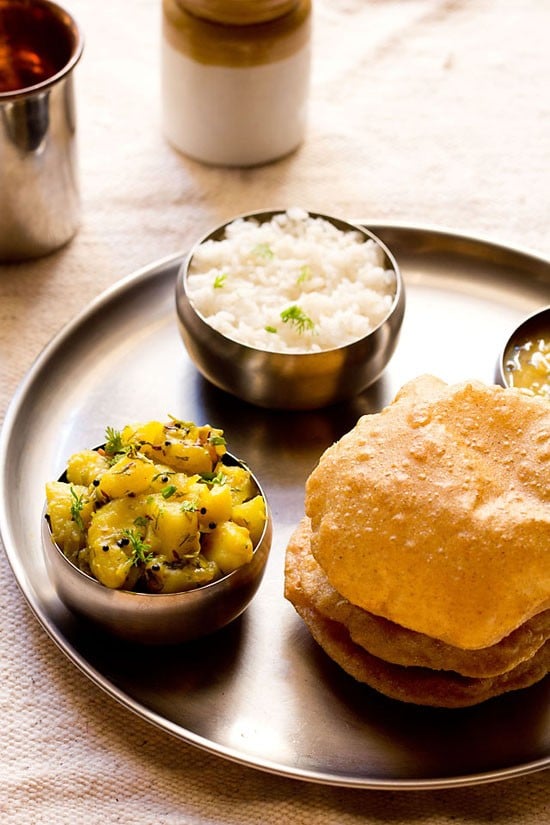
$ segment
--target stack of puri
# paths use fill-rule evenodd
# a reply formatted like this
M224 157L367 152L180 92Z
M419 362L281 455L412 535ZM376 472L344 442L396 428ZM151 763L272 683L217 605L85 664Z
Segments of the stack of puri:
M530 686L548 674L550 658L550 404L522 393L473 381L451 386L432 376L421 376L404 386L392 403L379 413L361 417L354 428L324 453L306 484L306 515L292 536L286 553L285 594L324 651L354 678L395 699L416 704L450 708L470 706L507 692Z

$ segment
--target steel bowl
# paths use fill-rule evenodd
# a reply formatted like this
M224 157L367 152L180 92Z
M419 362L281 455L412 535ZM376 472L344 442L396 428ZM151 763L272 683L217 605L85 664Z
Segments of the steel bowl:
M109 633L128 641L144 644L177 644L208 635L222 628L243 613L254 596L262 580L272 541L272 518L265 495L256 477L251 473L258 492L263 496L266 506L266 523L250 562L217 580L189 591L163 594L141 593L124 590L116 590L105 586L71 562L52 538L45 507L42 520L42 538L48 572L59 598L72 611L95 623ZM224 461L246 466L229 454L224 454Z
M208 240L222 240L229 221L219 226L201 239L187 255L178 273L176 289L176 305L181 336L192 360L204 377L219 388L257 406L274 409L301 410L321 408L358 395L379 378L393 354L397 344L405 309L405 290L398 264L390 250L372 233L365 228L331 216L310 212L311 217L325 219L342 231L353 231L374 242L382 249L385 267L393 269L396 275L396 291L390 310L381 323L366 336L337 348L305 353L284 353L269 351L234 341L214 329L194 307L188 295L187 282L189 267L197 246ZM284 210L247 213L238 217L246 219L253 218L262 224Z
M501 352L497 363L496 376L498 382L507 388L515 385L513 380L515 359L518 349L529 339L536 337L550 337L550 304L525 318L513 331L508 338Z

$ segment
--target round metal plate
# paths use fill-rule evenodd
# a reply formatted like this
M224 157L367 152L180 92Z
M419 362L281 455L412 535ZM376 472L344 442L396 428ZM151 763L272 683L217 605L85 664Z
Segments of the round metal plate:
M493 382L498 355L514 326L525 316L549 301L550 263L531 254L438 229L369 224L400 260L407 291L407 310L398 349L381 381L349 404L308 413L275 413L247 405L205 383L190 362L178 333L174 303L175 276L182 256L170 257L117 283L56 337L37 360L12 401L3 429L0 457L1 484L0 525L7 554L18 583L37 618L65 654L98 685L143 718L187 742L243 764L285 776L335 785L374 788L411 789L467 785L512 777L550 766L550 680L469 709L446 711L409 706L386 699L348 677L320 651L283 595L283 559L287 539L303 513L304 482L324 449L353 426L359 414L380 410L406 380L428 371L450 382L473 378ZM164 417L168 414L223 427L231 451L247 462L260 479L274 511L274 542L264 581L250 608L237 622L205 641L167 650L148 650L146 660L129 645L99 636L63 607L47 576L40 540L40 521L46 480L58 477L72 451L101 442L106 424L117 428L128 422Z

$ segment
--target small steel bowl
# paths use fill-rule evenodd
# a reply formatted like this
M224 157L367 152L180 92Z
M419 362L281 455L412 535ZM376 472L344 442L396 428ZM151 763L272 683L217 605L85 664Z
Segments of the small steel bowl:
M512 332L503 348L498 360L496 372L497 381L505 387L513 387L513 360L516 352L516 348L521 346L529 339L540 335L550 336L550 305L533 313L523 320Z
M194 307L187 293L187 280L190 263L197 247L206 241L223 239L229 221L210 232L193 247L180 268L176 288L176 305L181 336L192 360L204 377L221 389L255 405L270 409L304 410L321 408L356 396L379 378L392 356L397 344L405 309L405 289L398 265L389 249L367 229L328 215L309 212L310 217L325 219L342 231L353 231L374 242L383 250L385 267L393 269L396 275L396 291L390 310L382 322L366 336L337 348L305 353L284 353L269 351L234 341L214 329ZM284 210L247 213L238 217L246 219L253 218L260 223L269 221Z
M228 624L242 614L254 596L262 580L272 541L272 519L266 498L256 477L251 474L258 491L263 497L266 504L266 524L251 561L218 580L185 592L154 594L112 589L105 586L72 563L53 540L44 507L42 523L42 537L48 571L60 599L69 609L102 627L105 631L127 641L150 645L177 644L208 635ZM246 466L228 453L223 458L230 463Z

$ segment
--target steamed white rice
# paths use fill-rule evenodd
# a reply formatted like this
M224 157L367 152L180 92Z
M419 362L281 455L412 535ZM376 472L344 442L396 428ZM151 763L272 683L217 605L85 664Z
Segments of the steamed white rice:
M378 244L356 232L343 232L324 219L312 217L302 209L293 208L261 224L252 219L238 219L227 226L223 241L209 240L199 245L192 257L188 274L187 287L190 300L207 323L232 340L269 351L302 353L331 349L361 338L373 330L389 314L396 291L396 272L384 268L384 255Z

